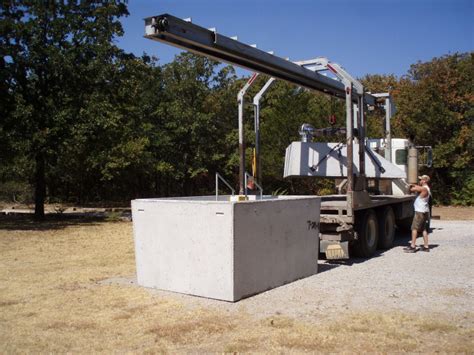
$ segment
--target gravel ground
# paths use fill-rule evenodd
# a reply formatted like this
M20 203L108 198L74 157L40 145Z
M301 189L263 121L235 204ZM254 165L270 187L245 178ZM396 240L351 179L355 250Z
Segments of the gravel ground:
M350 313L391 311L409 313L422 313L426 315L439 317L467 326L474 326L474 264L473 260L474 244L474 223L469 221L432 221L433 230L430 238L431 252L403 253L403 247L408 245L409 234L398 235L395 248L382 252L370 259L351 259L347 261L334 261L320 260L318 274L234 303L219 301L162 291L149 290L160 297L176 299L193 308L198 307L215 308L225 312L245 311L257 317L267 317L275 314L290 317L294 317L314 323L318 323ZM137 285L135 279L109 279L105 283Z

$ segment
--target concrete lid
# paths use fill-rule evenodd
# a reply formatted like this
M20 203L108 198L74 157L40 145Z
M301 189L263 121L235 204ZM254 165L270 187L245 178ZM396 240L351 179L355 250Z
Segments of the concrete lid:
M347 149L346 145L335 143L303 142L293 142L286 150L284 177L299 176L312 176L336 178L342 178L347 177ZM386 159L378 154L374 152L372 156L365 152L365 160L366 176L369 178L392 179L399 179L406 178L406 173ZM358 144L354 144L353 148L354 156L354 174L359 175ZM383 166L384 172L380 171L379 165ZM315 168L312 171L311 167Z

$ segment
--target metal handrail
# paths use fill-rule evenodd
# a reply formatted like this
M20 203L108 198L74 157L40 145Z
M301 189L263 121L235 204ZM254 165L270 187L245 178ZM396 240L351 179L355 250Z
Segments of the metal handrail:
M248 177L254 177L251 175L247 172L246 171L244 175L245 179L245 196L247 196L248 195L247 190L248 190L247 185L248 181ZM254 179L254 184L256 185L260 192L260 198L262 201L263 197L263 189Z
M235 194L235 190L217 171L216 173L215 184L216 188L215 189L216 201L218 201L218 192L219 178L232 192L232 196L236 195Z

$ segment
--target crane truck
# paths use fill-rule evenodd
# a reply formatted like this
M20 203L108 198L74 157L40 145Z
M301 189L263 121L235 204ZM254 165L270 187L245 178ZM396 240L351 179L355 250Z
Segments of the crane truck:
M407 139L391 139L390 120L395 108L389 93L373 94L365 90L361 82L354 78L341 66L323 57L294 62L238 41L236 37L228 37L217 32L215 28L207 29L192 23L190 19L180 19L167 13L145 18L145 38L161 42L259 73L269 75L271 80L280 79L310 90L321 92L345 101L345 127L338 129L333 128L317 129L307 124L302 125L300 131L301 141L291 143L286 150L284 177L316 177L333 178L337 182L338 194L322 196L320 228L320 252L325 253L328 259L344 259L349 257L349 252L362 257L371 257L378 248L390 248L393 244L396 225L403 228L413 217L413 204L414 196L409 193L408 184L417 183L418 149ZM239 195L247 195L246 181L248 174L245 169L245 139L243 125L243 101L245 90L239 93ZM378 107L385 110L385 137L377 139L366 139L366 111ZM345 138L338 142L313 142L311 138L320 135L326 136L333 133L342 134ZM258 107L255 112L256 134L258 140ZM257 182L262 185L259 169L255 176ZM252 76L248 87L256 77Z

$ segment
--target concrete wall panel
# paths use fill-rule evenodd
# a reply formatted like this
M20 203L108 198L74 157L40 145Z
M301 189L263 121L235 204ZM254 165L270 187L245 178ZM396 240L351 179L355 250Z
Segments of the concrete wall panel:
M232 205L226 202L216 203L182 201L178 202L158 200L134 200L132 206L138 284L143 286L213 298L222 299L232 301L233 296L233 272Z
M272 200L261 203L241 203L234 206L234 296L235 300L257 293L312 275L316 273L319 249L319 221L320 199L296 199Z

